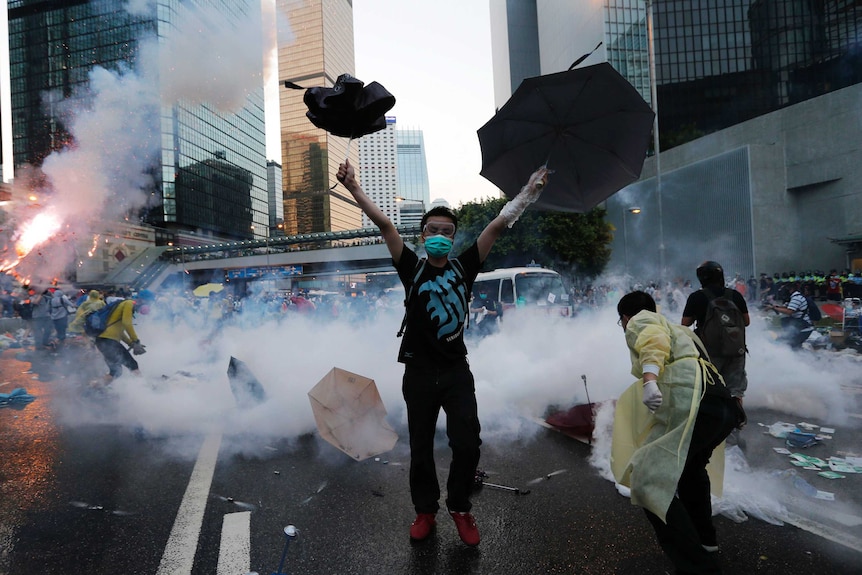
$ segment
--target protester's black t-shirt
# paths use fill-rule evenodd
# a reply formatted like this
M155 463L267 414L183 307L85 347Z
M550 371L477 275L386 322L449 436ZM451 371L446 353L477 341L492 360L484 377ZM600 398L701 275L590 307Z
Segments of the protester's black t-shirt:
M716 297L723 296L725 288L720 288L711 286L692 292L689 296L682 314L683 317L693 317L696 322L695 332L700 335L699 328L704 322L709 300L708 295L702 290L707 289ZM732 295L732 301L743 314L748 314L749 312L745 298L737 290L731 289Z
M481 264L477 244L473 244L457 258L464 271L461 278L455 272L450 261L442 268L437 268L426 262L421 275L413 289L412 303L407 311L407 322L398 358L399 362L412 365L443 367L463 362L467 352L463 337L464 325L469 308L469 297ZM406 290L410 289L419 259L415 252L405 246L399 262L394 265Z

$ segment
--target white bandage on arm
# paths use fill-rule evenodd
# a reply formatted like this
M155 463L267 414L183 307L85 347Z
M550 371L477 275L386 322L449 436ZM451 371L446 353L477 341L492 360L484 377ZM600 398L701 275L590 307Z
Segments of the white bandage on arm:
M505 204L500 213L506 222L507 227L511 228L524 212L528 206L536 201L541 194L544 184L544 178L547 172L543 168L532 174L528 183L524 186L516 197Z

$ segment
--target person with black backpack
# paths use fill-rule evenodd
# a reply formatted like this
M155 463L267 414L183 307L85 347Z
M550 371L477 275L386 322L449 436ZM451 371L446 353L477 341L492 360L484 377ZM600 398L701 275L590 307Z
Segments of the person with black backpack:
M487 225L476 240L456 258L450 257L458 222L456 214L446 207L436 206L424 214L421 221L421 237L427 257L421 259L404 241L395 226L385 214L363 191L349 160L339 166L337 178L351 194L361 209L379 228L405 290L405 317L398 335L404 335L397 360L405 365L401 391L406 402L411 456L409 475L410 490L416 516L410 527L410 538L417 541L427 539L435 527L440 495L434 452L436 425L441 408L446 414L448 438L452 456L448 479L446 505L462 541L469 546L479 545L480 537L471 509L470 495L474 488L481 443L473 376L468 365L464 333L469 311L469 300L474 281L497 238L519 218L527 207L539 198L548 174L546 167L539 168L517 196L505 205L498 216Z
M750 325L750 316L745 297L737 291L726 287L723 269L720 264L714 261L705 261L696 270L697 277L701 284L701 289L694 292L688 297L682 316L681 324L685 326L696 324L694 331L702 341L709 355L710 361L717 367L733 397L741 400L744 396L748 384L745 366L746 359L745 328Z
M745 444L738 432L746 425L747 419L743 405L743 400L748 384L746 369L746 355L745 328L750 325L750 317L745 297L740 292L726 287L723 269L719 263L709 260L703 262L696 270L697 277L701 284L701 289L691 293L688 298L682 316L681 325L689 327L696 323L694 332L703 344L711 362L718 370L736 404L737 426L728 438L728 444L735 444L744 450Z

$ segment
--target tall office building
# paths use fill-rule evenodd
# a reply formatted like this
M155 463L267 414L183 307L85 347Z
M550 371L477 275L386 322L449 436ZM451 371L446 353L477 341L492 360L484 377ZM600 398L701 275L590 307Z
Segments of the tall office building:
M694 138L862 81L862 59L857 38L862 24L862 2L843 0L653 0L655 71L662 150ZM567 0L491 0L492 49L496 106L502 106L523 78L566 70L577 58L602 44L581 66L607 61L618 71L651 103L646 0L604 0L600 2L571 2Z
M418 204L403 199L399 190L399 174L397 144L397 123L395 117L386 116L386 129L365 136L359 140L359 176L364 190L370 198L395 225L401 224L401 208L403 204ZM362 217L362 227L374 227L373 223L363 212Z
M724 267L743 274L806 267L848 267L853 260L862 261L857 222L862 221L860 195L851 183L862 177L856 163L840 161L856 150L854 97L862 88L862 62L858 40L862 14L862 2L851 0L657 0L604 0L600 2L572 2L568 0L491 0L492 49L496 106L502 106L523 78L536 75L534 68L514 66L516 59L535 63L531 50L537 50L540 74L560 72L601 42L601 46L581 66L608 61L650 102L648 15L652 14L656 101L661 155L646 160L641 180L612 196L607 203L608 217L618 230L614 245L614 259L621 264L624 251L639 265L626 271L658 277L691 276L691 246L707 249L705 237L721 243ZM660 231L661 238L646 242L641 230ZM637 216L625 217L631 207L642 208Z
M8 42L0 42L0 184L10 181L13 177L12 144L11 100L9 50ZM8 38L8 11L0 8L0 38Z
M492 58L495 89L495 106L501 107L525 78L565 71L581 56L596 50L581 66L608 61L636 88L646 101L650 102L649 73L646 28L646 8L644 0L604 0L600 2L572 2L568 0L491 0Z
M283 177L281 165L273 161L267 161L267 189L269 212L269 236L280 236L284 235L284 211L283 188Z
M361 211L348 192L338 185L335 177L339 165L349 156L354 165L358 164L358 142L353 142L348 149L348 139L334 136L314 126L306 116L307 108L303 102L303 92L280 87L281 135L285 206L285 230L289 234L356 229L361 226ZM290 38L279 37L278 60L280 82L287 80L307 88L318 86L332 87L342 73L354 74L354 46L352 0L276 0L277 11L289 21L292 34Z
M397 128L396 133L398 172L398 185L399 195L405 198L423 201L426 205L430 203L430 187L428 173L423 130L414 128Z
M180 9L168 0L151 3L146 10L131 13L112 0L53 2L34 0L11 0L8 4L11 71L14 164L40 166L47 156L75 142L62 113L88 86L92 69L99 67L122 74L140 72L146 59L140 50L145 41L156 36L162 39L178 29ZM151 193L158 197L143 218L159 229L157 242L170 242L176 233L191 232L204 237L250 238L255 235L265 235L268 228L263 92L262 79L259 88L250 89L244 106L233 112L217 111L214 105L192 103L182 98L174 104L126 102L130 106L151 106L161 148L150 169L154 182ZM260 21L260 3L254 0L213 0L195 5L218 13L225 22ZM184 58L185 54L170 54L167 58Z
M400 206L401 218L401 224L420 223L425 210L430 206L430 188L425 151L424 136L422 130L410 128L396 129L397 156L398 193L403 199Z

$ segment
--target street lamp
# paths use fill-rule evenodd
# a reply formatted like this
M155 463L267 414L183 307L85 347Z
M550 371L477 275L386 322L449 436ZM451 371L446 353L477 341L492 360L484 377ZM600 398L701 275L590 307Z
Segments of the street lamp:
M418 211L412 210L408 210L409 215L412 216L410 221L416 220L416 223L421 220L422 214L425 212L424 201L415 199L407 198L400 196L395 196L396 202L400 204L407 203L414 203L419 205ZM404 223L400 220L402 219L402 211L404 211L401 205L398 206L399 218L399 223Z
M637 215L642 211L640 207L630 207L625 209L624 209L622 213L623 217L624 239L624 271L625 275L628 275L628 258L627 237L627 233L626 212Z
M659 135L659 122L657 92L657 80L655 66L655 53L653 15L653 6L654 0L646 0L646 10L649 71L651 103L654 114L654 124L653 131L656 174L656 190L658 213L659 251L659 278L663 283L665 271L665 252L662 209L662 190Z

